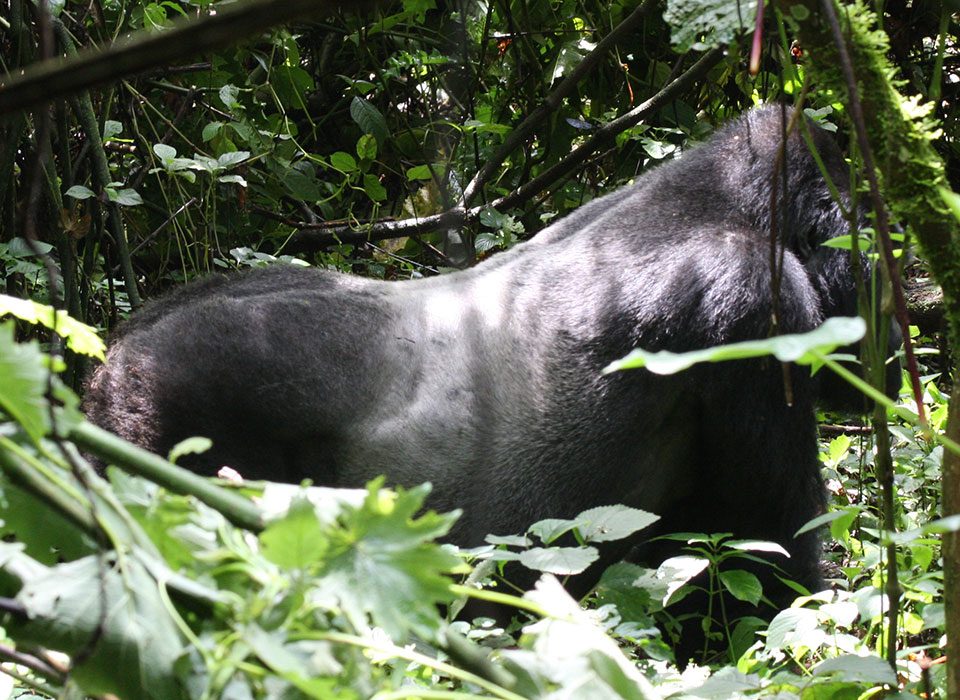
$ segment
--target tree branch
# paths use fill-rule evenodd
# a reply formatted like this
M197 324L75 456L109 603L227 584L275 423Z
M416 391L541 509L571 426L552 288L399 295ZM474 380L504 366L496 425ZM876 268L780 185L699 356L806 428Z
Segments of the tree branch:
M249 0L235 5L217 7L217 14L197 19L183 19L175 22L173 28L160 32L141 31L126 36L104 50L85 50L74 57L51 59L33 65L16 77L7 76L0 88L0 115L27 109L163 65L180 63L190 56L214 50L249 35L259 33L271 27L347 6L343 0Z

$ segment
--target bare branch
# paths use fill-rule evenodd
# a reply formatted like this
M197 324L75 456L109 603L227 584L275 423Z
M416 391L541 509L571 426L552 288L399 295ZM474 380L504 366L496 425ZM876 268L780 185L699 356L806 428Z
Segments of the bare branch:
M331 225L305 223L297 225L300 230L293 235L285 250L292 253L308 250L316 250L341 243L364 243L370 241L401 238L459 226L469 219L479 215L480 207L467 211L458 207L439 214L402 220L382 220L360 228L349 225Z
M179 63L190 56L228 45L245 36L261 32L273 26L291 22L312 15L324 14L349 3L333 0L250 0L235 5L217 6L217 14L197 19L183 19L175 23L173 28L162 32L141 31L124 37L105 50L85 50L74 57L50 59L36 64L14 77L7 76L0 87L0 114L24 110L163 65Z

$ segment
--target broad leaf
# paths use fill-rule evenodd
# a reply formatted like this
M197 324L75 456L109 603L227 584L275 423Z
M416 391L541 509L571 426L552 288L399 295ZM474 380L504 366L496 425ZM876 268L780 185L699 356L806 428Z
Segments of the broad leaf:
M661 518L645 511L621 505L595 507L581 513L577 517L577 521L585 523L577 527L584 540L588 542L602 542L623 539L649 526Z
M625 357L610 364L603 370L604 374L625 369L645 368L656 374L667 375L676 373L699 363L747 359L771 355L784 362L793 362L804 365L817 362L837 348L856 342L862 338L866 330L866 323L860 317L834 317L826 320L819 328L806 333L782 335L762 340L747 341L682 353L663 351L653 353L638 349L631 352Z
M0 316L9 314L27 322L41 325L56 332L65 339L69 348L74 352L105 360L105 344L93 328L72 318L63 310L57 310L55 315L52 307L27 299L22 299L0 294Z
M366 133L372 134L376 139L378 144L384 145L388 142L390 134L385 118L373 104L356 95L350 103L350 113L352 118L360 127Z
M336 525L317 532L316 536L326 539L329 548L319 568L315 591L318 602L339 607L357 629L365 629L368 618L394 638L400 638L406 631L426 625L433 629L438 617L436 604L454 599L446 574L461 567L461 558L432 541L448 533L459 512L440 515L430 510L415 518L429 490L427 486L393 492L378 490L378 481L370 485L363 507L356 509L346 508Z
M762 586L758 578L752 573L743 570L735 569L737 570L720 571L719 576L720 580L726 590L734 597L739 600L746 601L756 605L759 601L762 595Z
M538 547L520 552L519 560L526 567L535 570L562 576L581 573L599 558L599 552L594 547L556 547L542 548Z

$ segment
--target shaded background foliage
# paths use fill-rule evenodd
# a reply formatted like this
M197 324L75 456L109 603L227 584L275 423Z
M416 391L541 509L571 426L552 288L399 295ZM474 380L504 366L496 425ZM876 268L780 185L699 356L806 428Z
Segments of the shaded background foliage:
M107 330L144 298L208 271L294 260L390 279L440 273L472 263L533 234L545 224L687 148L721 122L759 101L796 98L803 88L806 46L793 43L792 27L768 11L759 74L753 78L746 68L755 3L711 1L490 0L408 0L264 31L235 46L196 56L184 45L182 60L29 113L3 117L0 130L0 260L8 294L62 302L74 316ZM130 31L168 32L174 18L206 16L231 3L109 0L49 2L54 18L48 24L31 1L6 0L0 41L0 66L10 74L45 57L103 45ZM942 133L935 145L957 185L957 25L944 2L893 0L876 5L892 43L889 55L905 88L933 101ZM835 556L848 589L837 594L848 611L829 620L834 629L850 629L849 607L862 590L874 606L883 582L869 446L854 445L843 435L824 449L829 481L836 503L853 508L831 522ZM934 542L923 540L900 550L905 588L913 595L905 638L912 644L935 644L942 622ZM932 488L938 456L903 428L898 459L900 528L918 528L940 508ZM814 85L806 101L827 124L845 123L843 97ZM78 387L85 371L77 356L68 356L67 380ZM868 627L849 634L881 645L880 625L872 618ZM52 254L57 270L54 288L37 248ZM610 47L596 48L619 26L621 35ZM940 316L934 311L924 330L938 331ZM942 395L930 400L944 413ZM724 54L710 47L726 42ZM924 279L922 264L912 277Z
M26 250L13 239L30 225L56 248L66 282L67 307L78 316L102 326L111 326L129 303L118 284L128 251L110 242L126 234L140 297L211 269L257 264L259 255L291 255L376 276L399 277L463 265L533 233L551 219L620 184L704 134L709 127L755 102L798 91L796 60L803 52L774 27L767 30L760 74L750 78L741 41L734 41L711 71L632 127L620 128L582 163L496 211L473 212L464 226L426 225L421 233L370 228L370 224L428 216L456 208L473 177L496 152L506 134L536 109L603 37L635 11L639 2L488 2L411 0L381 4L379 13L347 14L269 31L238 46L157 69L90 95L94 121L84 117L84 97L56 106L47 129L40 129L35 116L6 119L0 156L0 213L6 245L2 251L8 291L43 296L43 283ZM753 22L754 3L717 4L670 2L665 15L676 23L673 34L655 4L588 73L474 189L467 204L482 208L553 168L602 127L647 100L693 64L710 42L729 41ZM44 49L32 3L10 0L12 27L3 37L4 70L13 71L49 53L102 44L125 32L145 27L162 33L174 18L215 12L217 2L53 2L52 48ZM944 134L940 146L951 173L955 172L955 56L938 57L939 2L889 2L883 8L895 59L910 87L928 95L945 81L940 105ZM42 181L37 202L28 202L33 178ZM813 93L814 106L826 106L830 97ZM42 176L31 172L37 162L44 162ZM944 14L947 39L954 25Z

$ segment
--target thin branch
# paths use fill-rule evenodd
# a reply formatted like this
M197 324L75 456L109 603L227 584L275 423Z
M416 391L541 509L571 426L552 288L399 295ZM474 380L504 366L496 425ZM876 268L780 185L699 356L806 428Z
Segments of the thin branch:
M262 512L251 501L185 469L176 466L161 457L127 442L112 434L89 423L84 422L71 428L68 438L82 449L130 473L144 477L175 493L191 495L220 512L228 520L239 527L256 532L262 531L264 525ZM0 462L5 458L5 453L0 450Z
M548 119L561 105L563 100L575 90L578 85L593 69L627 34L640 25L646 16L656 5L655 0L645 0L642 4L598 43L594 49L584 57L572 72L564 78L544 100L541 105L529 115L509 134L493 156L488 159L464 189L463 202L465 206L470 204L482 189L484 185L506 159L515 151L517 147L533 133L539 124Z
M471 219L479 216L481 208L477 207L467 211L457 207L442 213L423 217L400 220L384 220L359 228L346 224L333 226L321 224L303 223L296 226L299 230L291 238L287 246L289 252L299 252L305 250L315 250L342 243L363 243L373 240L383 240L407 237L459 226Z
M0 645L0 659L11 662L29 669L47 679L59 684L65 682L65 674L60 670L55 668L42 659L32 655L20 652L7 645Z
M208 52L230 44L243 37L261 32L271 27L351 5L347 2L334 0L249 0L235 5L217 6L217 14L198 19L184 19L177 21L171 29L160 32L139 31L118 40L107 50L88 49L71 57L46 60L32 66L18 76L7 79L0 89L0 115L30 108L167 64L179 64L188 56Z
M95 113L89 92L84 92L70 102L89 146L94 180L102 191L111 181L109 163L102 143L100 125ZM112 202L105 202L107 213L107 225L116 250L123 276L125 286L131 305L135 308L140 306L141 302L136 281L136 275L130 258L129 247L118 205ZM72 38L63 23L58 19L52 19L52 27L62 50L70 57L79 55ZM0 101L4 94L0 91Z

